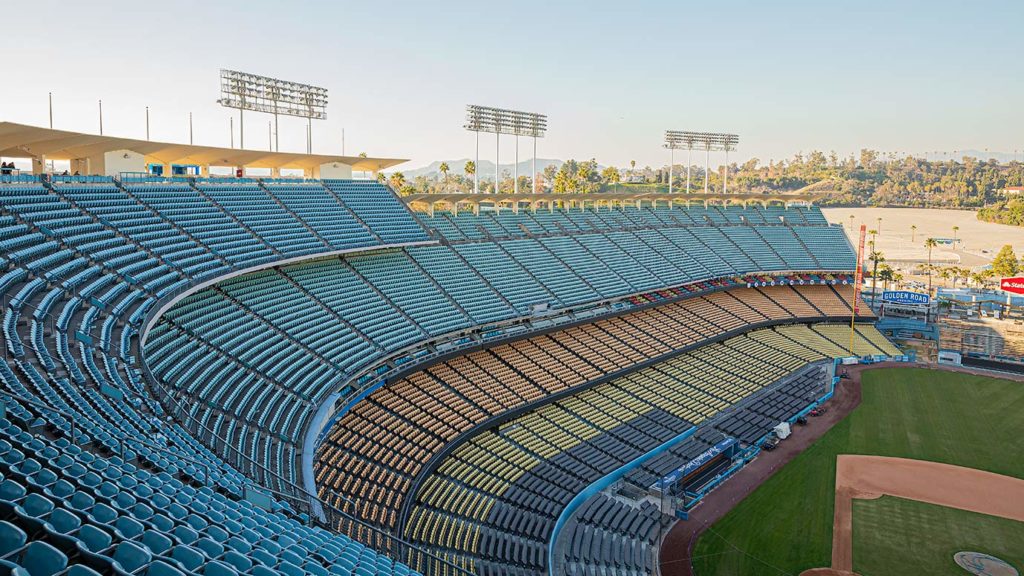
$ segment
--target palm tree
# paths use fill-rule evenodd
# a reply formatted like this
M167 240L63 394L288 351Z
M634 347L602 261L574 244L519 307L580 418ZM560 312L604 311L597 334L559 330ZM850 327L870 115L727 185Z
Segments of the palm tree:
M474 175L476 171L476 166L474 161L467 161L464 166L464 171L468 178Z
M871 306L875 305L877 281L878 274L877 271L879 263L884 262L885 258L882 254L874 249L874 241L872 241L872 251L869 256L869 260L871 260L873 264L872 269L872 295Z
M956 249L957 235L958 229L959 231L959 226L954 225L952 228L953 230L953 246L954 250Z
M876 228L877 232L875 233L880 233L881 227L881 223L882 219L881 217L877 217L876 219L877 223Z
M389 179L389 183L393 190L397 193L401 190L405 183L405 178L403 172L396 172L391 175Z
M439 167L439 171L441 172L444 177L445 190L447 191L448 187L448 173L450 169L447 162L442 162Z
M944 281L944 286L946 281L950 280L953 275L953 270L948 267L944 267L940 270L939 275Z
M925 242L925 246L928 252L928 294L931 295L932 283L932 249L938 245L938 243L935 238L929 237Z
M853 214L849 215L850 224L850 228L851 232L852 233L854 229L854 218L855 218Z
M384 184L386 181L386 177L384 173L380 172L378 172L376 178L379 183Z
M878 272L878 277L883 283L883 291L888 291L890 283L894 280L895 274L894 270L890 266L886 264L882 264L881 268Z
M912 243L915 242L916 232L917 226L915 225L911 225L912 237Z

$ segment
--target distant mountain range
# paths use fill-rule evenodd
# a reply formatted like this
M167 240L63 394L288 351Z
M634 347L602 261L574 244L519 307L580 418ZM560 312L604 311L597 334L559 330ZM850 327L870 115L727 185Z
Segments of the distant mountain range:
M424 167L409 169L402 169L396 170L403 173L408 182L421 175L426 177L440 176L440 165L444 162L448 163L450 175L464 174L465 163L473 160L468 158L457 160L435 161ZM494 173L494 162L481 158L477 172L482 179L493 179ZM563 160L537 158L537 170L541 173L548 165L553 165L557 168L563 164ZM532 160L519 161L518 168L519 174L529 176L532 170ZM506 170L510 173L514 173L515 163L501 163L502 172Z

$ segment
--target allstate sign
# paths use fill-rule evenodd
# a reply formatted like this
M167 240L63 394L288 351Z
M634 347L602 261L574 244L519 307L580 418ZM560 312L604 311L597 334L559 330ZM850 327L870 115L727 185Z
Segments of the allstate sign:
M1001 280L1000 287L1003 291L1019 294L1024 294L1024 277L1014 277L1010 278L1004 278Z
M908 291L884 291L882 297L884 301L898 304L919 305L926 305L930 303L930 298L928 294Z

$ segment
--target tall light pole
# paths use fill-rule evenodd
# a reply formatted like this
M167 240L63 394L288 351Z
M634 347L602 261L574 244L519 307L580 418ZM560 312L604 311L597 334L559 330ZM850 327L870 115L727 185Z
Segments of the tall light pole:
M479 194L479 136L480 132L478 130L476 133L476 149L474 169L474 194Z
M49 127L52 131L53 127L53 109L52 92L48 92L49 108Z
M189 114L189 139L190 145L194 145L193 134L193 119L191 111Z
M149 107L147 106L145 107L146 127L146 140L150 142L150 132L149 111Z
M99 132L102 137L103 134L103 117L102 100L100 99L98 103L99 115Z

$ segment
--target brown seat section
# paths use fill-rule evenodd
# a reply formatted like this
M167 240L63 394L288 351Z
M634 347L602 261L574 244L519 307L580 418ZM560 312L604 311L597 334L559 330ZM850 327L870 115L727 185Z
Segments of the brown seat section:
M415 475L445 444L481 421L611 373L628 369L669 352L760 322L848 315L852 287L814 285L730 289L646 309L500 345L437 363L378 389L340 418L319 450L316 461L316 479L322 496L334 505L385 528L392 528Z

